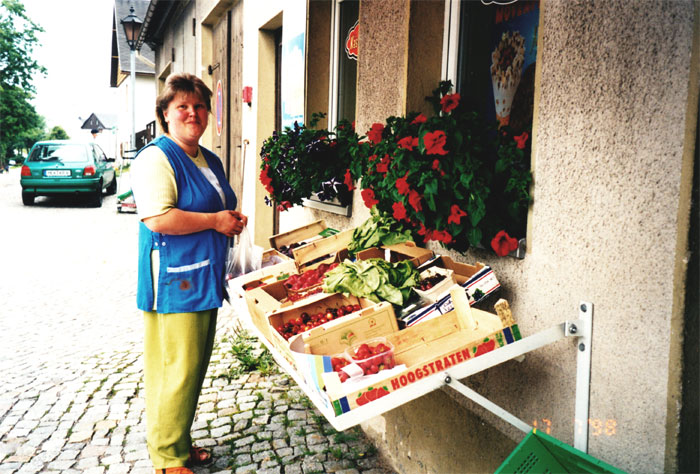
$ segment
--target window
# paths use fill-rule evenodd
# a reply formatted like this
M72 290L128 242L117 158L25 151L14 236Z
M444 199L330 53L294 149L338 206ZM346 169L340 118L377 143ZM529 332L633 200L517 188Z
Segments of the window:
M482 1L448 0L446 4L446 38L443 76L452 81L460 95L488 119L499 121L501 125L509 125L515 133L531 131L539 17L539 0L521 0L514 2Z
M519 175L518 169L530 168L530 147L532 131L539 15L539 0L446 0L443 52L443 78L452 82L462 101L478 111L484 119L501 127L508 127L513 136L523 137L525 141L523 162L508 170ZM500 198L504 193L495 192L491 204L498 214L508 215L509 235L521 238L525 237L527 226L527 213L524 208L516 209ZM525 257L522 245L515 253L515 257Z
M334 0L331 16L332 25L331 66L329 112L329 127L331 128L341 120L345 119L351 122L355 120L357 69L359 26L359 0Z

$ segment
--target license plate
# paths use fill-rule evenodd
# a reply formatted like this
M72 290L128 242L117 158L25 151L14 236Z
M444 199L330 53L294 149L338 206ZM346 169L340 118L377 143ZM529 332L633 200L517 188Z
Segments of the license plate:
M70 176L71 174L70 170L45 170L45 176L50 177L63 177Z

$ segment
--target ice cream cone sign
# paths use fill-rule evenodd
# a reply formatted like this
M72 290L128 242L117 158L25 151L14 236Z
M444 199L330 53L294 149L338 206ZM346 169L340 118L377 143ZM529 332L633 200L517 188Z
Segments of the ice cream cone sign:
M502 35L498 44L492 53L492 61L490 69L491 74L496 115L501 126L509 124L512 103L521 78L524 60L524 39L518 31L505 31Z

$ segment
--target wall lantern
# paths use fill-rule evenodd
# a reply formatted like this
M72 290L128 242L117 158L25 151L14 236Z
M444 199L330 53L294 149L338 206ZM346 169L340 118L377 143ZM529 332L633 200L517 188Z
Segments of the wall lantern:
M131 138L131 151L136 152L136 139L135 124L136 120L135 107L135 86L136 66L135 55L137 42L143 21L134 14L134 9L132 5L128 16L124 17L121 21L125 34L127 43L130 49L130 75L132 123Z

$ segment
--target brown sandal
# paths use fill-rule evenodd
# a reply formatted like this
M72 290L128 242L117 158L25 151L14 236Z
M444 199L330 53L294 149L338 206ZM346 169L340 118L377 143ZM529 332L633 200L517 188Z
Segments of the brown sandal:
M191 465L198 466L205 466L211 463L213 460L212 453L204 448L193 446L190 449L190 454L189 461Z

